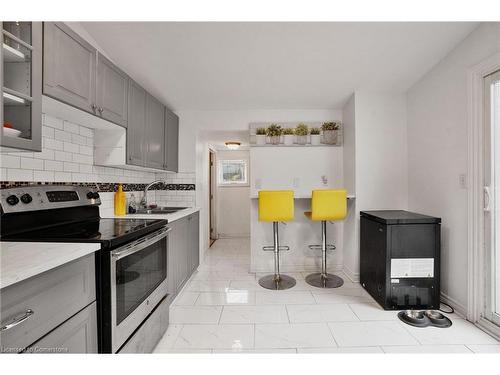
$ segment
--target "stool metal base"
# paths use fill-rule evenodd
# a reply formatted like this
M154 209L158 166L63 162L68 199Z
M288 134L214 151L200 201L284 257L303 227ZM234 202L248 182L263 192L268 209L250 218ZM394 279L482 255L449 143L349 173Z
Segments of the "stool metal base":
M321 273L314 273L307 276L305 280L309 285L320 288L336 288L341 287L344 283L343 279L338 276L331 274L326 273L326 277Z
M268 275L263 277L259 279L259 285L266 289L275 290L284 290L289 289L296 285L296 281L294 278L287 275L280 274L279 276L275 275Z

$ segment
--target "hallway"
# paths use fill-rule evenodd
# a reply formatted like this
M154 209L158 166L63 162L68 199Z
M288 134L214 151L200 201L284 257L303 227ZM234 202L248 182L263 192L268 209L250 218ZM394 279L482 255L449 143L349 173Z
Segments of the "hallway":
M345 282L342 288L323 290L305 284L305 274L289 274L297 279L297 285L289 291L271 291L263 289L256 282L261 275L249 274L250 254L250 238L217 240L207 252L205 259L170 307L170 326L156 348L154 353L229 353L233 352L286 353L443 353L500 352L500 343L457 315L448 314L454 324L449 328L414 328L399 321L395 311L383 311L358 283L352 283L342 274Z

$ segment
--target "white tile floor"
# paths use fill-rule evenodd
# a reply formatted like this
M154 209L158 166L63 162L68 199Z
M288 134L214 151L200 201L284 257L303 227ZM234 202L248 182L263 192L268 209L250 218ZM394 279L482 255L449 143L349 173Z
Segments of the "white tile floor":
M500 343L454 313L449 315L453 322L452 327L446 329L432 328L414 328L399 321L395 312L382 310L359 284L350 282L344 275L345 284L339 289L323 290L307 285L304 280L305 274L290 274L297 279L297 285L288 291L271 291L261 288L257 282L259 275L249 273L250 253L249 239L227 239L216 241L197 271L170 307L170 326L156 348L154 353L229 353L233 352L254 353L454 353L500 353Z

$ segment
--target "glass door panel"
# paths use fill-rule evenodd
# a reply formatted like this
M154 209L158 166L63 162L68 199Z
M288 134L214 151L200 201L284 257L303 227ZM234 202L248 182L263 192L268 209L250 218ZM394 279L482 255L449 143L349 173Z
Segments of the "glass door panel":
M485 198L485 232L486 266L487 273L486 280L486 286L485 317L500 326L500 71L485 78Z
M32 89L33 73L32 58L33 46L31 45L32 39L32 22L3 22L2 39L3 69L3 85L2 89L3 103L3 135L8 137L32 139L32 110L33 94Z

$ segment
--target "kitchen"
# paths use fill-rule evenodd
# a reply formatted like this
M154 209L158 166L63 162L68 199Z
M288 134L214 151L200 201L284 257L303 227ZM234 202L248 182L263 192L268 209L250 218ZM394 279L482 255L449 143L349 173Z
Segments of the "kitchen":
M488 260L472 243L467 212L474 207L474 176L466 154L475 150L467 141L470 88L463 83L474 72L491 80L493 105L496 98L500 27L496 22L385 23L103 22L3 21L0 163L1 243L1 349L6 353L226 354L231 353L500 353L495 299L489 300L475 259ZM485 320L484 301L471 298L473 288L480 289L492 310ZM498 230L490 215L483 222L493 231ZM460 127L455 133L447 118L451 116ZM409 39L419 46L419 51L407 45ZM453 117L462 103L461 119Z

